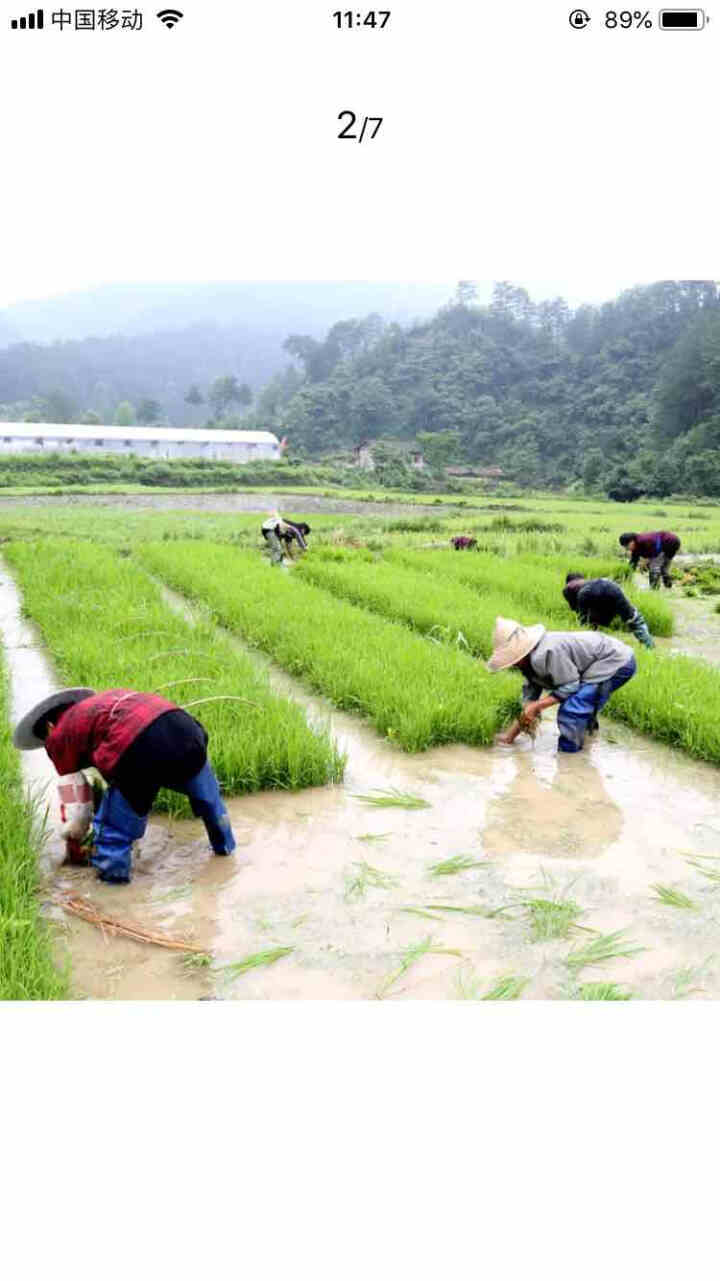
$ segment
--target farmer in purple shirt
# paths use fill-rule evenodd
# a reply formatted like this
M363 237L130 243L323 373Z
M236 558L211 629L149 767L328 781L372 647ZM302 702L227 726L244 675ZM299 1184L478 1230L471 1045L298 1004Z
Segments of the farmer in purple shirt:
M648 560L650 588L659 589L661 577L665 587L672 588L672 580L669 572L672 560L681 546L680 540L676 534L668 531L654 531L642 533L627 532L620 535L619 543L629 551L631 567L635 569L640 559Z

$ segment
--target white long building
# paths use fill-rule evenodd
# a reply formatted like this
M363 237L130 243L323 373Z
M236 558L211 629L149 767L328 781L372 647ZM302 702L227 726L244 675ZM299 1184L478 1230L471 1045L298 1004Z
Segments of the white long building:
M231 461L242 463L265 459L280 459L282 450L278 439L273 433L264 431L227 431L196 428L125 427L98 425L16 423L0 421L0 454L14 454L24 452L46 452L136 455L161 459L186 458L200 458Z

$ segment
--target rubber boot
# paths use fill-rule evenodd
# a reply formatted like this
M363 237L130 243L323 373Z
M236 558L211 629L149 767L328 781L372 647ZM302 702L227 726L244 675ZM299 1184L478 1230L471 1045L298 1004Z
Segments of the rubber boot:
M117 788L109 787L105 794L94 819L94 851L89 861L97 869L99 879L109 883L124 884L130 882L132 845L143 836L147 823L147 816L139 816Z

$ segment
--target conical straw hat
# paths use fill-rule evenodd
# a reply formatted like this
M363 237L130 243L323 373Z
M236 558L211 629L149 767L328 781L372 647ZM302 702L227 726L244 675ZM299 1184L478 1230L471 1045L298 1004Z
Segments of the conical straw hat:
M42 716L63 705L74 704L94 695L96 690L85 687L73 687L57 691L45 697L24 715L15 728L13 736L13 745L20 750L35 750L45 746L44 740L36 737L33 727Z
M535 647L547 630L541 623L526 628L514 620L497 616L493 636L493 651L487 664L488 670L495 672L512 666L528 655Z

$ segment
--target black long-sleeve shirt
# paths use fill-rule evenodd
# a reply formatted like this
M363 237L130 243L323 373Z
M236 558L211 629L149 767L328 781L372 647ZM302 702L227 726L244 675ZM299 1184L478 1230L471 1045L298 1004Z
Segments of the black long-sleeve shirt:
M616 582L606 578L598 578L587 582L578 590L575 602L572 606L582 620L587 621L592 626L608 627L614 618L618 617L627 624L635 614L635 609Z

